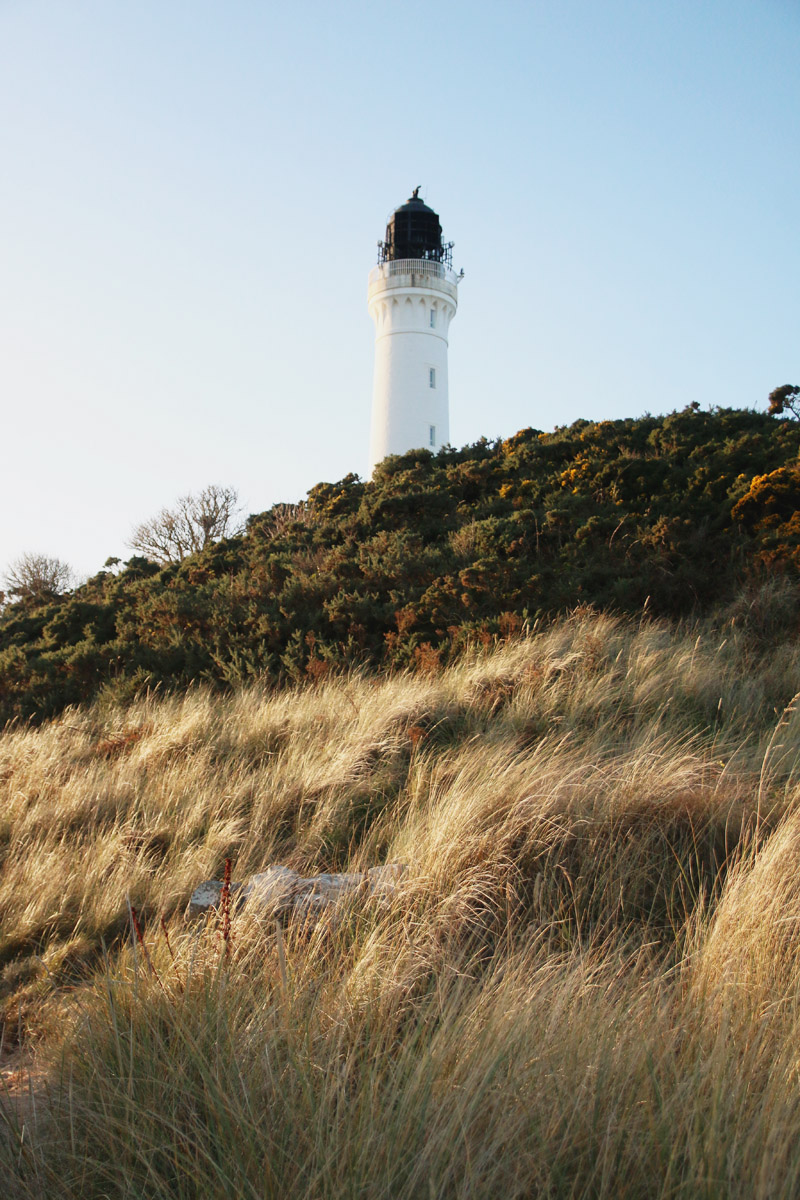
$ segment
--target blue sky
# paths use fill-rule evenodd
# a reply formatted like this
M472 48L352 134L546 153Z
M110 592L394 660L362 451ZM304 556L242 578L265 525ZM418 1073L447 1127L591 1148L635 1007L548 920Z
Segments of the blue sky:
M243 0L0 0L0 155L0 394L3 452L0 473L0 569L24 550L54 554L90 574L111 554L125 557L130 528L186 492L212 482L237 486L247 512L301 497L318 481L367 471L373 330L366 309L366 281L388 213L420 183L466 273L450 340L451 437L455 444L556 424L669 411L689 403L760 406L778 383L800 382L798 204L800 187L800 4L797 0L500 0L491 6L460 1L275 5Z

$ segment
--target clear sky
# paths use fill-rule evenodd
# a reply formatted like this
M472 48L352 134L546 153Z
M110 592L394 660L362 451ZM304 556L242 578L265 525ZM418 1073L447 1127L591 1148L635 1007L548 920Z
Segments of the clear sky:
M131 526L207 482L236 486L249 513L301 498L316 482L367 471L373 332L366 308L366 282L388 215L419 184L455 246L454 265L466 271L450 339L451 439L456 444L574 421L667 412L691 403L763 407L773 386L800 382L800 0L435 0L301 0L293 4L242 0L0 0L0 408L0 570L22 551L51 553L92 574L110 554L125 558Z

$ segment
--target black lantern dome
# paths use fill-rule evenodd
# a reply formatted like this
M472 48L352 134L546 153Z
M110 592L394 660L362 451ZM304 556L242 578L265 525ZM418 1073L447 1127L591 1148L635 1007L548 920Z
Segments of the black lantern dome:
M419 187L416 187L408 201L393 212L387 225L385 240L379 243L379 261L383 262L403 259L425 259L444 263L451 267L453 243L445 243L442 239L442 229L438 214L419 198Z

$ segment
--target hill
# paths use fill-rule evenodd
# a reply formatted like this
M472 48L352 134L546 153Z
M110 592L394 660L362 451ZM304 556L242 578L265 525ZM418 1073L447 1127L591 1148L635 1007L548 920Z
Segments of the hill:
M583 610L492 647L472 646L449 668L382 675L353 672L275 690L262 681L220 695L207 687L115 706L107 697L38 726L14 724L0 736L0 977L9 1067L34 1050L34 1084L0 1106L0 1168L10 1200L259 1197L492 1198L795 1197L800 1187L797 914L800 897L799 642L773 622L793 588L772 584L719 625L603 615ZM339 920L307 933L235 914L227 942L220 928L184 929L179 915L195 883L221 874L228 857L236 879L276 861L307 872L402 861L408 868L388 908L357 897ZM126 893L139 915L142 941L132 940Z
M135 696L148 688L181 686L200 680L221 688L258 677L276 682L321 678L331 669L358 665L431 668L454 660L466 645L508 635L536 618L588 603L600 609L677 617L704 614L734 602L739 591L777 574L796 581L800 560L800 424L746 409L688 410L660 417L597 423L582 421L549 433L526 429L510 439L431 454L423 450L384 461L369 484L353 476L316 486L303 504L279 506L250 518L247 533L165 568L141 558L131 559L120 575L104 570L68 596L8 605L0 616L0 720L40 718L103 694L110 702Z

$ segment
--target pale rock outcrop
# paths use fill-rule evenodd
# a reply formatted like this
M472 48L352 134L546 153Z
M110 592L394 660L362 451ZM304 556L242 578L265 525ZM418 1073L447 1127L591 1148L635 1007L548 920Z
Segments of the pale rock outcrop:
M251 906L279 917L290 908L295 897L302 889L303 879L297 872L278 864L273 864L264 872L252 875L243 886L244 896Z
M287 924L299 924L306 928L314 928L322 916L330 917L345 898L358 894L387 905L393 897L405 868L400 862L370 868L363 872L337 873L322 873L305 877L284 865L272 864L266 871L252 875L247 882L231 883L231 897L236 906L244 905L255 915L277 919ZM191 895L184 918L189 921L202 917L220 906L223 885L221 881L212 880L201 883Z
M192 920L202 916L210 909L218 907L224 885L222 881L210 880L202 883L195 889L191 896L185 912L185 920ZM238 904L242 897L243 884L233 882L230 886L230 894L232 903Z
M308 893L296 897L291 907L289 915L291 923L301 925L307 929L315 929L321 917L332 915L335 911L335 907L330 898L319 894Z

